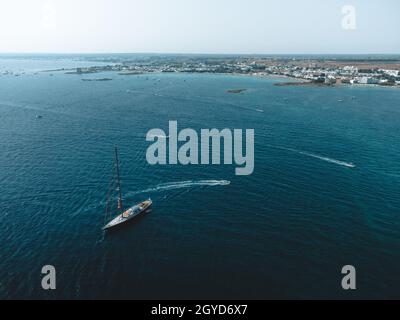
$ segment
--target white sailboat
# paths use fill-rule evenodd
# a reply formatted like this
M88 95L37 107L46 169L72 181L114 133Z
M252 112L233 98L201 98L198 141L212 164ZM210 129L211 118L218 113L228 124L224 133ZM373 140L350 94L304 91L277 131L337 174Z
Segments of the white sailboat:
M126 210L123 209L122 196L121 186L120 179L120 170L119 165L118 150L115 146L115 163L114 168L116 171L116 190L118 194L117 207L117 211L119 214L105 225L102 230L110 229L121 225L141 215L150 209L153 203L151 199L149 199L137 204L130 208ZM114 189L113 178L110 183L110 187L107 199L106 207L105 220L110 218L109 217L113 214L112 203L113 198L110 190Z

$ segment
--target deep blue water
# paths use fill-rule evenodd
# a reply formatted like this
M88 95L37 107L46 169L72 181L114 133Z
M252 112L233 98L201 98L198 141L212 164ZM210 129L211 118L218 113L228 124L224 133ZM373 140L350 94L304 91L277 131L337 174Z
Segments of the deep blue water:
M174 74L122 76L112 73L84 76L41 73L16 76L0 75L0 298L7 298L287 298L400 298L400 268L400 199L400 89L356 87L321 88L273 86L278 80L239 76ZM168 129L168 120L177 120L180 128L255 128L255 172L249 176L234 176L234 166L149 166L145 159L147 131L153 128ZM133 204L151 196L155 203L152 212L116 232L102 234L104 203L112 166L114 145L119 145L125 205ZM341 267L349 263L357 268L357 291L346 292L341 289ZM41 289L41 267L47 264L55 265L57 272L57 290L49 292ZM111 82L83 82L80 78L111 77ZM248 88L242 94L227 94L226 89ZM331 161L337 160L356 164L354 169ZM218 184L223 180L231 181L229 185Z

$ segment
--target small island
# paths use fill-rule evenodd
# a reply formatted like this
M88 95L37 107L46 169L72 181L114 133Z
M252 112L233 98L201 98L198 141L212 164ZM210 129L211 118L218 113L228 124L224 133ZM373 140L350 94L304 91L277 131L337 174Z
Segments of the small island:
M238 94L243 92L247 90L248 89L232 89L225 91L228 93Z
M83 81L110 81L114 79L109 78L96 78L94 79L80 79Z

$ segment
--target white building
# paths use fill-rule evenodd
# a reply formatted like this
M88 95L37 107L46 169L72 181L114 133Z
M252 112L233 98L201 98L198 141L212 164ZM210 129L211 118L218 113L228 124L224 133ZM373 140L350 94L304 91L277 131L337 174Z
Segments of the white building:
M343 66L343 71L346 73L353 74L357 74L358 72L358 68L353 66L345 66L344 68Z
M384 70L379 70L381 71L385 74L390 76L397 77L399 76L399 70L388 70L382 69Z
M362 77L359 79L359 83L362 84L378 84L379 82L379 80L375 78L369 77Z

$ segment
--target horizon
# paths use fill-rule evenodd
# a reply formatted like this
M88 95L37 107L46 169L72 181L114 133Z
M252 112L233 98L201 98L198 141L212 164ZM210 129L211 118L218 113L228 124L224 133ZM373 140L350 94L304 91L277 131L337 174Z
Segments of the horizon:
M206 52L202 53L192 52L0 52L0 55L168 55L175 56L183 55L191 56L189 55L198 56L204 55L207 56L395 56L399 55L400 57L400 52L392 53L326 53L234 53L236 52L228 53L220 53Z

